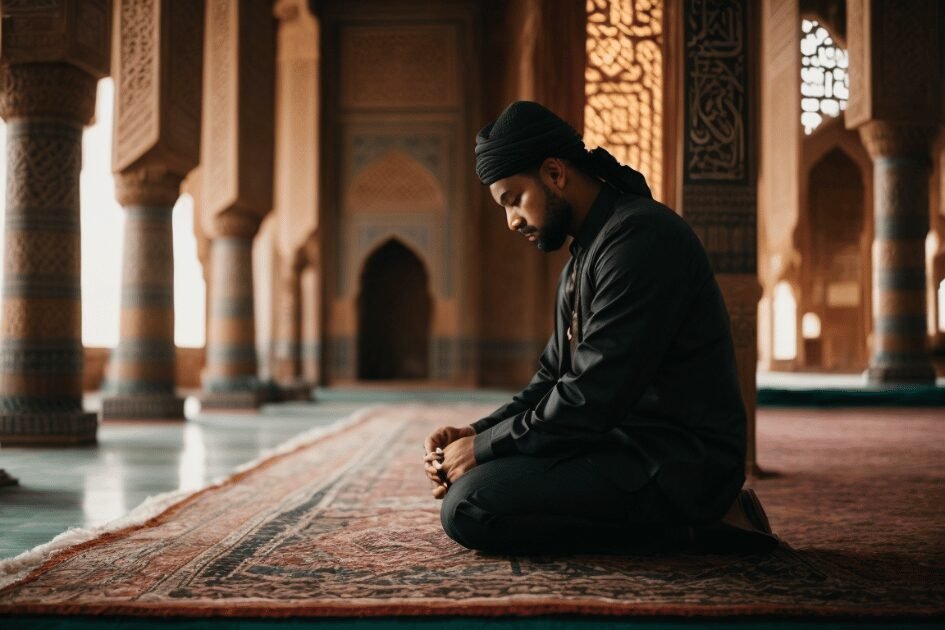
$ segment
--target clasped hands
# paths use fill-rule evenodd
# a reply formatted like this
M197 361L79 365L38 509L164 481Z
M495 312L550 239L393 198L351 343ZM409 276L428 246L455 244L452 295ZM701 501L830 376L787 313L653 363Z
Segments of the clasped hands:
M475 433L471 426L461 427L442 426L436 429L424 439L424 470L433 485L432 493L435 499L443 499L451 484L476 465L473 447Z

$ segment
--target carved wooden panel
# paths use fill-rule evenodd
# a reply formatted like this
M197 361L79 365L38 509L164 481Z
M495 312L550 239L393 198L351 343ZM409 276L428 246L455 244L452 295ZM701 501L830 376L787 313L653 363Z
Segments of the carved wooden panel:
M345 69L341 76L341 106L347 108L369 108L458 107L460 70L458 62L457 29L449 24L401 26L350 25L341 29L340 38L341 67Z
M685 101L684 182L735 182L744 183L748 181L747 154L748 140L747 31L745 0L687 0L684 23L686 96Z

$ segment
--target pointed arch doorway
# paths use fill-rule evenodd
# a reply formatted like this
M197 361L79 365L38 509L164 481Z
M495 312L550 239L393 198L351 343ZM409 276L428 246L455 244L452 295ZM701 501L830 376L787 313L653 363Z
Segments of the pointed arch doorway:
M429 377L429 344L432 305L426 268L416 254L393 237L377 248L366 261L361 277L358 301L358 378L362 380L403 380L425 379Z
M806 362L809 366L828 370L857 372L866 368L868 362L867 335L868 286L871 278L870 244L865 235L867 216L865 205L865 188L860 168L843 150L835 147L814 164L809 173L808 195L810 244L808 254L808 291L806 301L807 315L812 322L811 331L804 333Z

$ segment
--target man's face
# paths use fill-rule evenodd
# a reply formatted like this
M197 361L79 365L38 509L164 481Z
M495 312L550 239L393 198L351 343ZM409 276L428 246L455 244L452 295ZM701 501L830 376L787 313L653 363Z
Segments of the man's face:
M573 210L570 204L560 195L542 181L540 175L519 174L496 181L489 188L494 200L505 209L509 229L518 231L531 241L535 243L540 250L547 252L558 250L567 238L569 228L572 222Z

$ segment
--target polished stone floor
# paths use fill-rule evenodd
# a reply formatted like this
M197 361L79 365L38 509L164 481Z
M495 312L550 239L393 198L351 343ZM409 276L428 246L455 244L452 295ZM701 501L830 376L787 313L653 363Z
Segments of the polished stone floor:
M0 487L0 558L11 557L49 540L71 527L94 527L124 515L148 497L169 491L198 489L299 434L315 427L327 426L368 405L387 402L431 401L478 402L501 404L508 396L506 392L417 389L353 389L317 391L318 403L289 403L263 406L257 414L239 413L190 414L187 422L105 422L100 425L97 445L77 448L0 448L0 469L19 479L19 486ZM91 397L86 406L93 410L98 402Z

